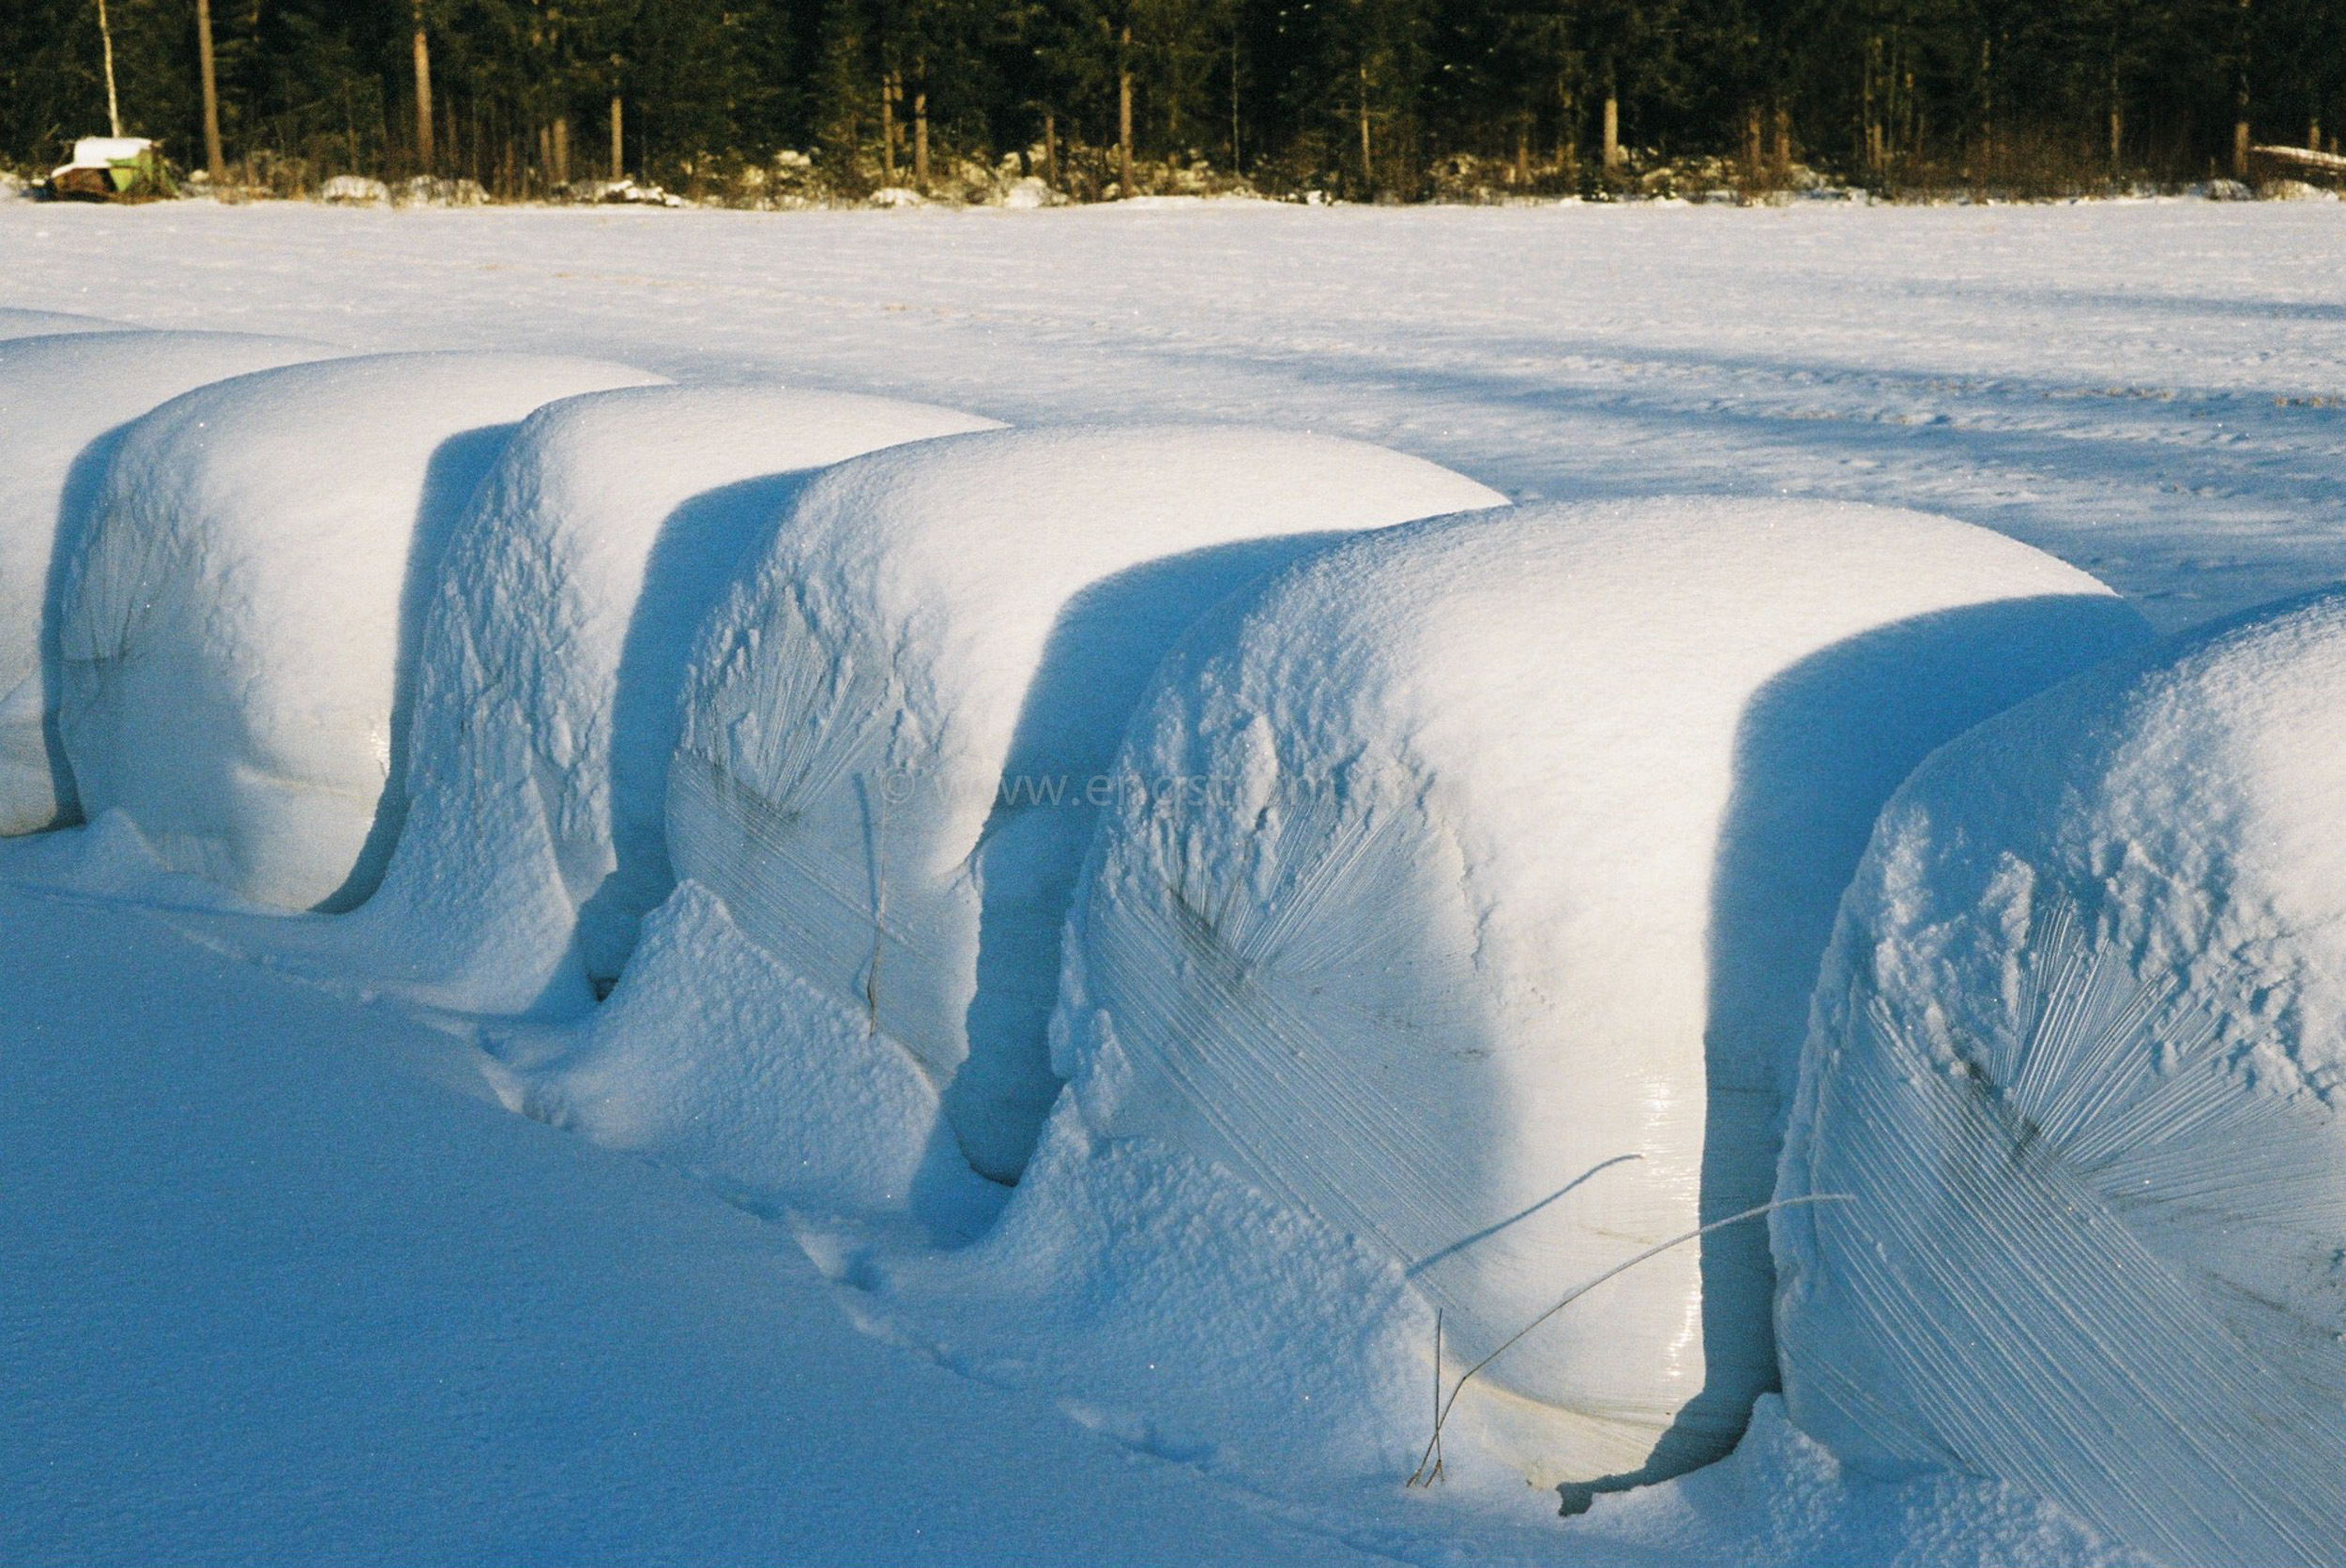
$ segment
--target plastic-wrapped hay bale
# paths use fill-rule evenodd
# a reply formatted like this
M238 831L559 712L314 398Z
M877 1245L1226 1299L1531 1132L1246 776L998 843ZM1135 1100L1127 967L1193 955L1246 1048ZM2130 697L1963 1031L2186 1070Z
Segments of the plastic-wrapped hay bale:
M1887 807L1848 900L1820 981L1780 1180L1784 1193L1849 1192L1856 1201L1779 1214L1775 1227L1786 1391L1796 1420L1849 1459L1881 1471L1938 1461L2018 1482L2157 1560L2198 1565L2335 1563L2346 1556L2346 1134L2338 1107L2346 1074L2346 594L2334 593L2241 619L2079 678L1976 731L1934 757Z
M20 834L77 819L79 811L54 728L59 688L52 572L59 543L79 538L119 428L170 398L210 382L260 369L329 356L329 349L284 339L225 333L89 330L107 324L69 316L84 326L0 343L0 834ZM0 312L0 337L12 330L8 316Z
M649 386L567 399L533 413L508 446L451 540L423 638L408 780L410 813L380 891L346 922L380 936L444 1003L510 1010L544 996L573 951L585 980L607 984L633 948L638 920L672 889L664 834L665 782L678 730L678 706L693 632L755 543L770 531L812 470L886 446L996 425L952 410L851 394L764 388Z
M999 1180L1017 1175L1055 1093L1045 1039L1065 906L1097 813L1092 783L1111 760L1132 706L1160 655L1198 613L1334 531L1502 501L1494 492L1421 460L1336 438L1233 428L1170 427L1007 432L952 437L844 464L812 483L756 566L720 605L701 641L669 792L669 842L677 874L716 892L740 933L791 978L767 1054L813 1053L801 1071L827 1072L811 1042L833 1037L842 1021L900 1044L945 1093L943 1114L973 1165ZM607 1059L602 1099L618 1114Z
M1442 1314L1452 1374L1493 1351L1576 1284L1670 1236L1766 1200L1782 1104L1832 912L1880 806L1918 759L1983 717L2149 635L2137 615L2083 572L1982 528L1909 512L1817 503L1690 500L1539 509L1430 522L1363 537L1294 567L1200 626L1167 662L1135 720L1074 918L1053 1049L1089 1127L1202 1156L1395 1258ZM1542 1403L1542 1451L1522 1457L1542 1483L1585 1487L1669 1473L1721 1453L1772 1377L1765 1229L1750 1224L1657 1258L1592 1295L1493 1363L1477 1385Z
M373 356L258 373L199 389L159 408L125 435L111 463L90 532L66 571L60 635L67 680L60 727L87 814L120 809L175 869L207 875L256 902L286 907L349 905L372 888L400 826L409 665L446 535L519 419L554 397L654 379L624 367L582 359L452 353Z

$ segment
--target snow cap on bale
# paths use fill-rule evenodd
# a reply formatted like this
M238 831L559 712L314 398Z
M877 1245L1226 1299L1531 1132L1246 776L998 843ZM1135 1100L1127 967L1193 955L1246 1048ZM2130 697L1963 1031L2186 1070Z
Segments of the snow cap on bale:
M2346 1076L2346 593L2335 592L2247 617L2078 678L1945 748L1890 803L1846 902L1818 991L1780 1180L1783 1193L1848 1192L1855 1201L1781 1213L1775 1225L1786 1390L1795 1418L1846 1458L1879 1471L1945 1463L2016 1482L2156 1560L2200 1565L2337 1563L2346 1536L2346 1130L2338 1104Z
M344 923L344 936L382 940L439 1001L478 1009L515 1010L563 985L577 995L615 979L635 942L637 921L673 888L664 838L664 793L678 726L678 705L693 632L756 542L769 534L812 470L880 448L996 424L954 410L851 394L749 387L639 387L566 399L534 412L506 448L449 544L423 635L408 765L408 818L379 891Z
M2138 616L2086 574L1985 529L1909 512L1821 503L1686 500L1536 509L1435 521L1363 537L1297 565L1204 621L1167 661L1135 720L1071 924L1054 1056L1089 1128L1203 1157L1393 1257L1442 1313L1452 1373L1491 1353L1574 1286L1652 1244L1767 1199L1782 1102L1833 909L1881 801L1929 750L2003 707L2149 636ZM1686 1469L1725 1451L1772 1375L1765 1229L1750 1224L1642 1264L1517 1344L1477 1380L1547 1407L1525 1468L1544 1484L1586 1488Z
M265 372L199 389L155 410L124 437L111 464L90 532L65 573L61 637L67 684L60 726L87 814L120 809L174 868L208 876L256 902L288 908L343 906L362 898L379 875L405 804L400 782L414 646L447 533L518 420L552 398L654 379L632 369L589 360L495 354L381 355Z
M668 830L676 873L716 893L731 924L785 978L763 1040L714 1043L777 1096L842 1073L834 1042L879 1037L903 1048L944 1096L942 1113L970 1163L998 1180L1018 1174L1057 1089L1045 1043L1064 911L1098 812L1096 790L1151 668L1190 620L1222 598L1339 531L1503 501L1495 492L1421 460L1339 438L1232 428L1142 427L1008 432L952 437L843 464L810 485L756 565L722 602L700 641L670 786ZM594 1080L599 1117L625 1117L632 1073L657 1074L695 1048L609 1032L575 1069ZM724 1117L704 1106L671 1116L680 1161L706 1165ZM805 1150L777 1147L745 1181L796 1182ZM664 1135L638 1119L630 1137L649 1144Z
M20 834L75 820L80 815L55 728L60 685L52 564L68 557L86 525L105 464L122 426L167 400L202 385L257 370L326 357L335 351L293 340L226 333L112 330L92 318L47 317L41 312L0 312L0 338L16 330L20 314L81 326L42 327L53 334L0 343L0 834Z

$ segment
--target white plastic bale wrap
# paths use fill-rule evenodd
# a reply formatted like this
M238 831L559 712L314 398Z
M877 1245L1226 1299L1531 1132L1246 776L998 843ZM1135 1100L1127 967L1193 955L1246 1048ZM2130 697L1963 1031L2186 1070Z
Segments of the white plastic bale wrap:
M678 706L694 631L755 544L769 533L813 469L901 442L995 427L996 422L956 411L860 395L753 387L643 387L567 399L533 413L506 448L450 541L423 635L408 777L409 814L380 890L348 923L380 932L444 1003L500 1011L528 1004L554 984L573 951L586 981L607 985L633 948L638 921L673 886L664 840L664 791L678 728Z
M326 357L331 350L290 340L226 333L92 330L108 325L86 318L59 317L53 334L0 343L0 834L20 834L75 820L80 813L55 730L60 684L53 569L86 525L101 475L122 426L169 399L204 384L267 367ZM0 339L27 325L12 317L43 312L0 312Z
M1057 1088L1045 1041L1065 906L1097 815L1093 786L1112 759L1133 705L1163 650L1206 607L1336 531L1503 502L1496 493L1425 462L1352 441L1239 428L1170 427L1010 432L964 436L856 460L814 482L753 572L724 600L701 643L669 795L669 838L676 872L718 892L741 932L813 989L904 1047L945 1092L944 1116L976 1168L1005 1180L1021 1169Z
M1576 1284L1672 1235L1766 1200L1805 1003L1836 905L1881 803L1927 751L2003 706L2149 635L2139 617L2087 575L1995 534L1942 518L1835 504L1687 501L1538 509L1431 522L1363 537L1291 569L1203 623L1166 662L1135 724L1074 917L1053 1048L1087 1124L1104 1136L1148 1138L1205 1157L1394 1257L1442 1313L1452 1374L1496 1349ZM1526 1467L1545 1484L1592 1487L1685 1469L1725 1450L1772 1375L1765 1230L1751 1224L1643 1264L1511 1349L1478 1383L1550 1407Z
M2338 1103L2346 1080L2346 595L2334 594L2248 617L2079 679L1972 734L1934 757L1887 808L1846 904L1819 989L1780 1179L1786 1195L1839 1191L1856 1201L1780 1213L1775 1225L1786 1391L1796 1420L1846 1457L1880 1470L1940 1462L2018 1482L2154 1558L2188 1565L2329 1563L2346 1560L2346 1135Z
M582 359L455 353L363 357L245 375L181 396L142 419L114 452L90 531L64 572L60 640L67 680L59 724L87 814L120 809L173 868L211 877L251 900L282 907L340 906L361 899L379 875L404 807L401 770L415 644L447 534L518 420L551 398L654 379L624 367Z

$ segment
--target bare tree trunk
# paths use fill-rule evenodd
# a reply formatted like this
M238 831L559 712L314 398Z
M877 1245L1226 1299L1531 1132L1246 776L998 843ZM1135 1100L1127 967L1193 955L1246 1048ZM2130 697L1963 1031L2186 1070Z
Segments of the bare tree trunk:
M927 95L924 84L915 88L912 100L913 125L913 177L916 188L925 190L930 179L929 121L926 110Z
M1358 127L1362 176L1364 189L1373 193L1375 186L1369 99L1369 80L1367 67L1364 61L1358 66Z
M1789 175L1792 160L1792 135L1790 113L1788 105L1779 101L1775 108L1773 146L1771 162L1773 175L1780 180Z
M1133 123L1133 73L1131 68L1132 29L1128 22L1120 30L1118 59L1119 117L1119 168L1120 199L1131 199L1135 193L1133 163L1134 145Z
M1622 162L1620 138L1618 92L1611 70L1607 69L1606 92L1602 112L1601 148L1601 166L1608 176L1618 172Z
M880 133L883 176L885 183L893 186L895 175L896 128L894 114L895 100L901 92L900 74L891 70L884 73L880 104Z
M429 49L424 22L422 0L415 0L412 9L413 24L413 64L415 85L416 144L419 167L425 175L434 172L435 162L434 128Z
M2310 120L2308 132L2307 146L2308 150L2320 151L2323 145L2321 122L2318 115Z
M110 20L104 0L99 0L98 12L109 116L110 134L115 137L124 135L117 96ZM200 44L204 62L204 81L208 90L213 81L210 66L208 0L199 0Z
M2109 159L2111 175L2115 175L2121 169L2124 128L2122 86L2118 61L2114 50L2109 64L2108 83L2109 99Z
M623 102L621 94L615 90L610 99L610 161L609 176L614 182L624 180Z
M546 124L541 123L536 129L537 160L527 183L533 194L537 193L550 178L554 164L552 129Z
M1233 175L1242 175L1242 156L1241 133L1241 73L1240 41L1234 16L1234 27L1231 50L1230 81L1230 166Z
M1044 133L1045 182L1053 190L1059 190L1060 182L1059 151L1056 134L1056 112L1046 110L1044 116Z
M1558 84L1560 109L1558 160L1568 188L1577 187L1578 178L1577 104L1569 79L1560 78Z
M197 0L199 69L201 81L203 122L207 176L216 190L226 183L226 168L221 138L216 68L208 0ZM114 114L115 134L120 134L119 115L114 114L114 95L110 41L106 52L110 114ZM101 4L101 23L105 12Z
M1862 164L1869 173L1879 173L1879 135L1875 86L1880 66L1880 38L1869 36L1866 41L1865 60L1861 75L1861 118L1860 157Z
M566 114L556 116L552 128L552 179L556 186L568 186L571 178L571 140L568 117Z
M1980 129L1977 168L1973 178L1987 179L1994 161L1994 104L1992 69L1993 61L1991 38L1982 37L1979 70Z
M1517 120L1513 175L1512 183L1518 188L1528 188L1531 183L1530 154L1530 123L1528 116Z
M2251 143L2249 117L2250 91L2248 58L2250 0L2238 0L2237 67L2235 85L2235 118L2232 142L2232 171L2234 177L2246 179L2248 172L2248 152Z
M1755 102L1747 106L1744 129L1745 176L1756 185L1763 172L1763 129L1760 105Z

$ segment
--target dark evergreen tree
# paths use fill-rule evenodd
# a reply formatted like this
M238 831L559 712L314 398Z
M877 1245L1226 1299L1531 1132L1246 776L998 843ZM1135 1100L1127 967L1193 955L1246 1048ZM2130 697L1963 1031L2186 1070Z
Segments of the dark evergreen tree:
M788 148L815 151L834 185L852 191L887 179L949 178L960 160L1022 159L1085 196L1122 184L1127 124L1135 189L1198 157L1273 189L1408 196L1426 190L1437 163L1466 154L1485 184L1558 190L1597 171L1618 185L1646 154L1718 156L1764 181L1792 160L1877 183L2081 189L2112 178L2195 179L2232 170L2248 144L2334 144L2346 120L2346 0L210 0L223 153L237 176L297 187L343 170L400 176L429 164L514 195L545 190L556 175L593 176L619 167L708 188ZM14 0L0 8L0 157L37 170L108 122L96 0ZM160 137L183 165L204 160L194 0L107 0L125 129ZM431 68L427 118L415 65L419 26Z

